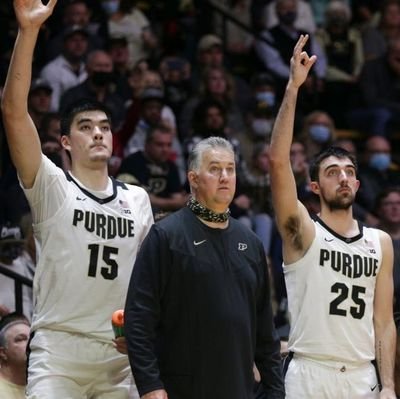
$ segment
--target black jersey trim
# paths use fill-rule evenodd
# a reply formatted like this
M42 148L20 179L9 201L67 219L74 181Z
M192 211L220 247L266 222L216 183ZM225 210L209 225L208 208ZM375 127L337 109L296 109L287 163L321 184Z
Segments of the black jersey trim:
M345 237L339 234L333 230L328 226L317 216L316 216L312 218L322 226L333 235L337 238L341 240L346 243L351 243L356 241L362 238L363 236L363 224L358 221L357 222L360 233L355 236L351 237Z
M111 178L113 189L113 194L110 196L105 198L101 198L97 197L81 186L80 185L68 172L65 172L67 180L73 183L88 197L100 204L104 204L108 203L112 201L116 198L117 194L117 182L112 176Z

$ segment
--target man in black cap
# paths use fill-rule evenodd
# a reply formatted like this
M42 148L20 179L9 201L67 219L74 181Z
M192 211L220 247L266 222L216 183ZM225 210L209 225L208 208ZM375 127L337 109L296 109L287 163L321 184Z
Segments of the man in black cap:
M113 71L116 87L116 92L126 101L130 101L132 98L132 88L129 82L129 77L131 73L131 69L129 65L129 51L127 38L124 36L119 36L117 37L111 37L108 41L106 47L106 51L110 56L112 60L113 64Z
M28 100L28 107L29 113L37 129L39 129L41 125L43 118L50 110L52 94L52 89L50 84L45 80L41 78L36 78L38 79L33 80L29 91Z
M52 33L54 31L58 32L46 45L46 58L48 62L59 56L62 50L64 37L64 31L69 27L77 25L85 29L88 35L88 52L103 48L105 40L104 39L105 32L98 22L94 22L92 16L92 11L93 5L88 4L87 0L67 0L62 8L60 8L60 15L59 19L55 16L48 22L55 27L54 28L50 27ZM61 21L61 26L59 26Z
M126 156L137 151L144 149L147 134L151 127L160 124L162 119L162 109L164 105L164 94L163 90L157 87L149 87L144 89L140 96L141 105L140 114L140 118L137 124L134 132L124 148L124 155Z
M62 54L57 57L44 66L41 72L41 77L49 82L53 90L52 94L51 111L57 112L59 109L59 102L62 95L66 90L83 82L87 77L87 73L84 60L88 50L88 33L81 25L73 25L65 29L63 33L63 41Z

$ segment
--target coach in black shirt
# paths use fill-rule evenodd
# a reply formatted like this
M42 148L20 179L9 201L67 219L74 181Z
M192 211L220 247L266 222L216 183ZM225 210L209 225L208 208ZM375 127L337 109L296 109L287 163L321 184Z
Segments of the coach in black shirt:
M219 137L208 137L196 145L189 157L188 178L192 195L185 207L155 224L144 241L137 257L128 292L125 310L125 331L130 362L138 390L143 399L252 399L254 395L253 364L257 366L261 376L262 387L268 399L283 399L285 395L281 371L280 342L273 325L267 264L263 246L254 233L229 215L229 206L235 193L236 175L233 149L227 140Z

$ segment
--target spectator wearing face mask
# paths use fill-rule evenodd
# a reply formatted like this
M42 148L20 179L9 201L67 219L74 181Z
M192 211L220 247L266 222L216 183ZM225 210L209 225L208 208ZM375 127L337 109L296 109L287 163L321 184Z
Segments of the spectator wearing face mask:
M129 64L132 68L139 60L151 58L153 52L157 50L158 46L158 39L155 34L147 17L136 5L136 0L102 0L100 4L108 16L108 29L110 37L126 37L128 43L129 57Z
M266 139L269 140L276 114L274 114L265 98L261 99L258 95L256 101L254 105L251 109L248 116L249 120L250 131L253 139L255 141L262 139Z
M123 122L125 115L125 105L123 99L116 91L116 85L114 81L113 68L113 62L109 54L101 50L97 50L89 53L86 66L88 77L84 82L64 93L61 99L60 106L60 112L63 113L76 101L83 98L95 100L106 105L110 112L112 120L112 125L113 129L117 129Z
M392 161L392 148L389 140L381 136L371 136L366 141L363 156L363 163L361 163L359 171L360 188L357 195L357 202L362 206L369 211L374 211L374 208L377 195L384 189L390 186L400 185L400 171L399 166Z
M54 112L59 111L61 95L70 88L80 84L87 78L87 71L85 65L85 59L88 49L88 31L83 27L76 24L65 29L62 34L63 40L61 54L45 65L41 71L40 77L45 80L50 84L52 91L51 103L50 110Z
M337 128L347 128L346 114L355 100L350 94L356 90L359 76L364 60L364 55L360 31L350 26L352 16L350 7L342 1L336 0L330 2L327 7L325 13L325 23L317 32L316 37L325 53L327 58L327 69L324 94L323 99L324 109L334 118Z
M255 141L269 139L270 135L277 111L277 107L275 82L271 76L265 73L260 73L254 77L251 83L252 93L252 101L246 116L246 121L251 134L250 137L253 142Z
M320 110L316 110L307 115L303 120L302 129L298 138L299 141L303 142L307 150L307 158L309 159L322 150L330 146L336 138L334 121L328 113Z
M61 31L53 36L46 44L46 59L48 62L60 55L63 44L63 30L65 30L75 26L79 26L85 30L87 34L88 44L88 52L103 48L105 33L98 22L97 23L93 17L93 10L86 0L69 0L64 2L65 4L60 13L60 19L56 25L54 21L50 22L51 32L58 31L61 26Z
M267 70L277 80L277 90L279 94L279 98L282 97L289 77L290 60L292 55L292 51L298 39L301 34L309 34L310 38L304 50L316 55L318 60L313 67L312 72L305 83L302 96L323 92L323 83L326 73L326 58L319 44L312 33L296 26L296 18L299 13L299 5L297 0L277 0L273 2L278 20L276 24L270 28L262 31L261 34L267 41L259 39L255 41L255 50L258 58Z
M300 0L296 0L297 4L297 12L295 18L294 24L297 29L306 31L313 34L316 30L316 23L312 8L308 1ZM275 0L270 2L264 9L264 23L266 28L271 28L278 23L278 16L276 10L276 5L277 1Z

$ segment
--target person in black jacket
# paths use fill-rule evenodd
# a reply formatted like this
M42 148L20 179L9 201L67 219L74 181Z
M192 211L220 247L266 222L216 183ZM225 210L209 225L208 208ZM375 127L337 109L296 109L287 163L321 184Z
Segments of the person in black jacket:
M188 173L191 195L186 207L161 220L151 229L140 250L130 282L125 308L125 333L130 364L142 399L249 399L254 397L255 381L252 367L255 363L261 377L261 387L268 399L280 399L285 397L281 368L279 339L273 324L268 273L265 253L261 242L251 230L229 216L229 206L234 196L236 181L234 154L231 144L224 138L212 136L201 141L194 147L189 157Z

